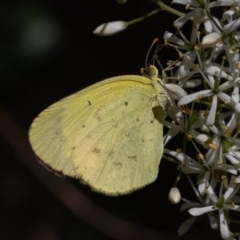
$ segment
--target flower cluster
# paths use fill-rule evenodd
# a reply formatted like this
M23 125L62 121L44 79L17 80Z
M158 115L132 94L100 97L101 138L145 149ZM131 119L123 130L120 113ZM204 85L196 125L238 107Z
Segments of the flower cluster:
M172 3L185 5L187 13L182 15L173 23L177 30L177 35L166 31L164 35L165 44L177 51L179 55L179 59L169 61L163 73L169 94L176 104L171 106L167 111L167 117L164 124L168 131L164 137L165 155L173 161L177 162L179 171L186 175L193 190L200 202L198 203L185 200L181 210L187 210L193 216L179 227L179 235L184 234L195 221L199 215L208 214L211 228L220 230L221 238L231 240L240 239L240 232L232 232L231 223L236 224L240 230L240 220L230 219L230 211L240 212L240 192L240 95L239 91L240 79L240 0L219 0L211 2L207 0L173 0ZM180 132L184 139L177 150L167 149L168 144ZM169 200L173 203L179 202L181 198L180 193L175 186L169 193ZM189 40L181 30L184 24L189 21L193 24ZM211 14L211 9L217 7L225 10L220 20ZM108 29L114 29L114 23L109 23L104 29L104 36L114 34ZM130 24L124 22L116 24L116 32L123 30ZM188 145L195 151L195 159L188 156ZM163 7L161 0L154 0L159 6ZM191 178L195 173L197 182L193 183ZM94 33L103 33L102 28ZM166 75L170 72L171 76Z
M174 151L165 148L165 153L180 162L179 169L188 176L196 173L198 181L195 185L191 182L200 203L187 202L183 205L182 210L187 209L193 217L179 227L179 235L185 233L195 220L197 216L207 213L209 218L211 227L220 229L222 239L236 239L239 233L231 233L230 223L235 221L230 218L229 211L231 210L240 212L240 199L239 194L240 184L240 140L239 136L240 126L240 106L239 95L240 79L239 28L240 22L239 13L240 1L227 1L221 0L212 2L200 0L173 0L173 3L184 4L189 12L176 20L174 24L178 31L178 35L165 32L164 38L167 44L178 51L180 58L169 65L175 69L174 74L169 78L185 90L191 89L190 93L180 98L176 105L168 110L168 114L171 120L165 124L169 129L164 139L166 143L179 133L183 133L188 142L184 141L185 145L181 147L184 151ZM221 21L210 14L213 7L224 7L230 8L223 13ZM192 29L189 41L181 31L182 26L188 21L192 21ZM191 144L195 150L196 160L187 156L186 144ZM211 212L217 211L218 215Z

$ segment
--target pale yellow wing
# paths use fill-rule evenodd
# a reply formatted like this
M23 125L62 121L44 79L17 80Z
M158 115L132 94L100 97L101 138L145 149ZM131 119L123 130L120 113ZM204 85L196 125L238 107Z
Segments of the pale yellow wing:
M31 144L35 152L46 165L50 166L53 170L61 172L66 175L78 178L89 185L96 190L111 195L125 194L141 187L155 180L158 170L158 166L163 152L162 145L162 137L163 105L157 96L161 88L152 85L151 80L145 77L135 76L129 75L112 78L91 86L68 97L54 104L42 112L34 121L30 129L29 136Z

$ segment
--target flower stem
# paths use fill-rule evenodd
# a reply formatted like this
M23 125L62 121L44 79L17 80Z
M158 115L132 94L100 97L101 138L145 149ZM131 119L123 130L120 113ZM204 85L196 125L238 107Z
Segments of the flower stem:
M148 13L145 15L135 19L127 22L128 25L131 25L141 21L157 13L161 11L161 9L157 9L153 11L149 13Z
M159 4L160 9L163 10L167 11L171 13L180 17L184 15L185 15L185 14L170 7L164 4L162 1L158 0L150 0L156 3L158 6Z

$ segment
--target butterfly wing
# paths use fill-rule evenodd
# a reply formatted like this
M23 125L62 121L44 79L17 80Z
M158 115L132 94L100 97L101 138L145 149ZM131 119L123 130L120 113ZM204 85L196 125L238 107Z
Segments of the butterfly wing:
M44 162L48 166L54 170L69 176L79 178L85 183L89 185L95 190L111 195L125 194L140 188L152 182L156 179L159 165L163 150L162 142L163 120L164 111L161 104L158 103L156 96L160 91L152 85L150 79L143 77L130 75L112 78L93 85L87 88L57 102L42 112L34 121L30 129L29 136L31 144L35 152Z

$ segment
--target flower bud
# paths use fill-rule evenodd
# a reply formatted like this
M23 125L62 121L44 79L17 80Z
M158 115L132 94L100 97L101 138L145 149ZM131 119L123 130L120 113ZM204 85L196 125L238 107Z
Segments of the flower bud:
M93 32L95 34L101 36L110 36L122 31L126 29L128 25L128 23L124 21L116 21L112 22L104 23L97 27Z
M213 32L203 37L202 42L201 44L205 47L209 47L212 46L218 42L221 38L221 34L217 32Z
M175 204L179 203L179 202L181 199L181 195L179 190L177 189L179 188L174 187L172 189L171 187L168 197L169 201L173 204Z

